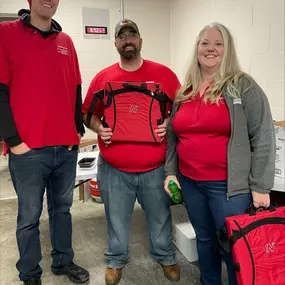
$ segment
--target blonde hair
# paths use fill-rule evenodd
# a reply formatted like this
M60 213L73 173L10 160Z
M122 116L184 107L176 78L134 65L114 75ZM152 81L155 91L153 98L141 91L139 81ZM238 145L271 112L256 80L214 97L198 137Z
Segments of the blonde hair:
M222 87L226 86L228 92L231 96L235 98L241 97L237 88L238 82L241 76L246 75L241 70L237 57L235 48L233 38L230 32L226 27L219 23L212 23L212 24L205 26L200 32L197 37L195 45L194 53L191 61L190 66L186 74L185 82L179 91L175 100L179 103L186 101L193 98L197 92L201 83L203 82L200 66L198 59L198 46L205 32L209 28L215 28L221 33L224 43L224 53L219 70L215 76L213 82L209 88L205 93L204 100L205 102L209 100L212 103L218 104L221 96Z

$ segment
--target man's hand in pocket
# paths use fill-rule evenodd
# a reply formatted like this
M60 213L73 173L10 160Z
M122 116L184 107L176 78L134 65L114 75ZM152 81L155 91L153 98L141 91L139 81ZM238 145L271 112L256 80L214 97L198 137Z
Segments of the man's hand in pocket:
M73 147L73 145L70 145L68 148L69 151L71 151ZM82 135L78 134L79 139L79 143L80 143L81 137L81 136Z
M25 153L31 150L30 149L23 141L22 143L14 147L11 147L10 149L12 153L16 155L20 155Z

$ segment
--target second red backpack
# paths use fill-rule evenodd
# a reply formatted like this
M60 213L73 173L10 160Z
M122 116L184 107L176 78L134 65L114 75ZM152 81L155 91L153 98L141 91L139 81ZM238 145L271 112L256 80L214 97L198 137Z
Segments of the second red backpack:
M250 214L239 215L226 218L226 228L231 242L233 258L236 265L238 285L285 285L285 207L276 208L272 206L267 210L259 212L251 210Z

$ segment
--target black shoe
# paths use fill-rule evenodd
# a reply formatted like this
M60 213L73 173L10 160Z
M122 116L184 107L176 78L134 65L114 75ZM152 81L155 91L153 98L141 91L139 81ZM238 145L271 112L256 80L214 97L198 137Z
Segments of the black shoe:
M24 285L42 285L41 278L37 277L34 277L26 281L24 281Z
M78 284L87 282L89 279L89 272L81 267L78 266L72 262L71 262L68 264L63 266L57 267L52 266L51 269L54 275L66 275L70 280L71 281Z

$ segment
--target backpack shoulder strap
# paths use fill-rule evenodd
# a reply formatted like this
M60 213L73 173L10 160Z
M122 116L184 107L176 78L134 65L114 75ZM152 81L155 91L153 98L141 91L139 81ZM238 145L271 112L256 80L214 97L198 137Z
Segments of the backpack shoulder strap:
M104 90L99 90L93 94L93 98L87 113L86 125L89 129L90 127L91 119L98 100L101 100L99 101L103 102L104 94Z

